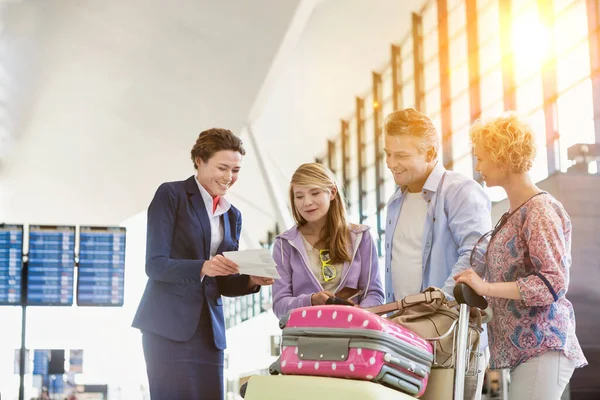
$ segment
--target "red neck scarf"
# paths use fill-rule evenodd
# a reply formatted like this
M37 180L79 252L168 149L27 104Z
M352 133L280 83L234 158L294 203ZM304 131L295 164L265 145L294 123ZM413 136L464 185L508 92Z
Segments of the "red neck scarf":
M214 197L213 198L213 214L214 214L218 206L220 200L220 196L216 196Z

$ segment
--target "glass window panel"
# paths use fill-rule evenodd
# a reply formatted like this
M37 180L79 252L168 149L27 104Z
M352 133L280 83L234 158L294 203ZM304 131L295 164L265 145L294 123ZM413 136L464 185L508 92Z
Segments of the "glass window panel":
M414 74L414 63L413 58L411 53L409 56L405 57L403 55L401 69L402 67L402 77L404 81L408 80L412 81Z
M373 100L372 87L372 83L370 83L368 92L363 98L363 120L367 120L371 118L372 118L373 110ZM372 82L372 80L369 81Z
M525 13L527 9L531 9L533 7L537 7L537 1L539 0L521 0L517 1L512 1L511 3L512 7L511 11L512 11L513 18L519 16L520 16ZM503 0L498 0L501 1Z
M375 181L376 183L375 174L375 165L373 164L369 166L368 166L365 172L364 179L364 190L368 192L376 190L375 189Z
M240 313L241 319L242 321L246 321L248 319L247 306L247 305L244 298L243 297L240 301Z
M414 83L412 80L409 82L405 82L402 92L403 103L403 107L405 108L414 107L415 101Z
M590 76L590 68L589 45L588 40L585 40L564 56L557 59L557 88L559 93L565 90L571 86L576 82L587 76Z
M425 96L425 113L429 115L440 111L440 90L439 86L437 86L428 92Z
M254 317L254 306L253 297L251 296L246 296L247 302L247 311L248 319Z
M332 170L334 173L336 169L337 155L335 152L335 143L334 145L334 149L331 155L329 153L329 144L327 141L327 147L325 147L324 153L326 154L326 158L327 164Z
M348 215L348 219L349 221L353 221L358 219L358 217L354 218L357 215L355 211L356 203L351 203L350 198L349 200L348 195L346 195L347 209Z
M427 91L431 88L435 86L439 86L440 81L439 60L440 59L436 58L432 60L425 65L424 74L425 83L425 87Z
M471 153L469 152L460 157L453 162L453 166L452 170L462 174L469 178L473 178L473 161Z
M224 318L228 318L229 317L231 312L229 303L228 299L224 299Z
M573 0L553 0L552 2L554 9L555 16L561 13L563 9L570 5L575 1ZM579 3L583 1L580 0L575 0Z
M384 231L384 232L381 233L381 239L383 244L385 243L384 237L385 235L385 227L386 227L388 223L386 219L386 208L384 207L380 212L382 224L382 231ZM378 236L374 230L373 234L374 238ZM386 197L383 201L387 203L388 199ZM382 244L382 249L386 246Z
M383 175L385 175L386 170L385 157L385 151L383 150L385 146L385 134L384 135L383 133L379 139L380 145L379 143L380 152L379 156L379 160L378 162Z
M261 293L261 309L262 311L266 311L270 308L272 301L272 289L270 286L268 287L261 288L260 295Z
M581 83L559 97L557 101L558 131L560 138L560 143L561 167L565 171L568 164L567 153L567 149L571 146L578 143L595 143L593 112L592 83L590 79L586 79Z
M515 79L517 85L527 79L536 72L540 70L542 61L547 55L549 40L549 33L539 21L536 1L528 3L524 9L513 18L511 39L513 52Z
M391 98L389 99L383 103L382 114L382 119L381 123L383 124L384 121L387 115L394 111L393 108L393 103Z
M449 37L453 37L458 31L465 29L466 23L466 18L465 1L459 0L459 4L455 7L451 7L449 3L448 8L449 12L448 19L448 29Z
M498 202L503 200L507 198L506 193L503 188L499 186L491 187L484 186L484 190L492 202Z
M426 91L436 86L439 86L440 82L440 77L439 60L436 56L436 58L431 60L424 65L424 75L425 85Z
M373 190L364 195L364 200L363 208L365 216L366 215L375 215L376 209L376 192Z
M584 1L577 1L577 3L575 4L555 19L555 32L556 54L560 57L572 47L584 38L588 36L588 29L586 5Z
M484 108L489 106L493 103L503 99L503 87L502 72L501 67L497 67L488 74L483 77L480 82L480 91L481 107Z
M489 38L495 37L499 37L500 27L500 22L498 0L493 0L490 2L485 2L487 5L482 8L478 15L478 39L480 44L487 42ZM484 2L483 0L477 0L478 6Z
M426 32L430 32L423 38L423 47L424 45L423 54L424 60L427 61L433 57L438 55L439 51L438 44L438 32L437 28L431 31L427 30Z
M458 131L454 131L451 138L452 148L452 158L455 162L467 152L471 152L471 148L469 134L469 126L465 126Z
M357 163L358 156L357 158L358 151L357 147L356 126L356 118L353 118L350 123L349 130L348 141L347 145L349 157L347 169L349 175L347 176L351 179L356 177L358 172Z
M521 112L528 112L538 107L543 104L543 98L542 79L540 74L537 74L536 76L516 88L516 101L517 109Z
M428 115L435 127L439 135L441 131L441 114L438 112L434 113L428 113Z
M347 200L351 208L357 205L358 199L358 182L356 178L350 180L348 187L347 196Z
M386 168L386 177L384 181L384 192L386 201L393 195L396 190L397 186L390 171Z
M479 53L480 69L482 75L486 74L489 70L495 67L500 68L501 57L501 53L500 40L499 35L496 35L480 49Z
M470 111L469 94L470 93L466 92L460 96L456 99L452 101L451 108L452 122L453 130L462 127L470 122Z
M373 235L374 239L376 239L377 223L377 215L373 212L368 214L368 216L364 222L363 220L363 223L371 228L371 234Z
M498 0L478 0L477 2L476 0L478 12L479 11L485 10L488 8L493 4L497 4Z
M504 108L503 99L499 99L499 100L491 105L486 107L482 109L481 117L486 118L491 118L496 117L500 115L504 112Z
M335 148L335 153L336 153L334 158L335 162L335 169L338 181L339 183L343 182L343 178L342 174L343 168L343 160L341 148L341 138L336 139Z
M447 0L447 10L450 11L454 10L463 0Z
M530 171L530 176L535 183L548 177L546 145L545 120L543 108L533 114L528 116L526 120L530 125L535 135L535 140L537 148L536 155L532 168Z
M373 117L374 111L372 111L370 116L369 118L365 120L362 141L363 143L367 143L373 141L374 139L374 115ZM373 110L373 107L370 108Z
M432 29L437 27L438 23L437 12L437 6L435 2L429 2L426 8L422 14L423 31L428 32Z
M350 205L348 209L348 221L355 223L358 223L359 221L358 203L355 201L354 203L350 203Z
M456 67L453 67L451 71L451 97L455 97L468 89L469 84L468 73L468 67L466 62Z
M364 165L368 167L369 166L374 165L375 161L375 141L371 138L370 137L365 148L364 157ZM371 126L371 130L373 129L372 122L369 125Z
M333 150L334 154L333 158L334 164L338 168L341 160L341 134L340 136L339 132L333 140Z
M255 316L254 313L254 301L253 296L246 296L247 302L248 317L249 319Z
M255 315L259 315L262 312L260 299L260 295L259 293L255 293L254 296L254 313Z
M465 31L450 41L449 46L449 57L451 69L453 69L460 64L466 63L467 59L468 48L467 41L467 37Z
M401 48L401 52L403 60L406 60L410 59L411 64L412 62L413 47L412 30L412 26L410 29L411 35L408 36L406 40L402 43ZM405 71L404 68L403 71Z
M391 68L387 68L385 73L382 76L380 88L380 101L382 102L384 107L387 101L391 103L392 92L393 88L392 76L391 72L392 70ZM384 109L384 116L386 115L386 111Z

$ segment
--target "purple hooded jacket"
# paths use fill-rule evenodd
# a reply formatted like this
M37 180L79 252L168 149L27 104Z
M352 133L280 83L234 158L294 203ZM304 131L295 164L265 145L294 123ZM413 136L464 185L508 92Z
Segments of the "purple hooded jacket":
M311 295L324 290L322 286L308 265L308 259L303 241L297 225L289 230L277 236L274 244L273 255L281 279L277 279L273 285L273 309L275 314L279 319L291 310L300 307L311 306ZM369 307L383 304L384 294L379 272L377 251L372 237L367 226L350 224L350 229L352 248L350 255L352 261L344 263L340 285L334 292L338 291L345 287L357 288L364 290L358 303L363 307Z

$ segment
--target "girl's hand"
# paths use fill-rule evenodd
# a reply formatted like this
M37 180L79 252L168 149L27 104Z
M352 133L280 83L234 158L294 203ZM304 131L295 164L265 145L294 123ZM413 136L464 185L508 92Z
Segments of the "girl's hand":
M316 293L312 294L311 299L311 303L313 306L316 305L325 305L327 300L331 297L334 297L334 294L328 291L323 291Z

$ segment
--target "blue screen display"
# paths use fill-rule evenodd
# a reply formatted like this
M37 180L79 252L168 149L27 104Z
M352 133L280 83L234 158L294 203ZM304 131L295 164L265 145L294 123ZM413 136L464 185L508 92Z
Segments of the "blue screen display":
M70 306L73 302L75 256L75 226L49 226L31 225L29 231L29 261L27 285L27 305L61 305Z
M0 224L0 305L21 305L21 280L23 265L23 225L10 225Z
M33 372L34 375L48 375L49 350L44 350L34 349Z
M80 229L80 241L77 292L77 305L82 306L122 306L124 301L125 242L126 230L121 227L82 227Z

